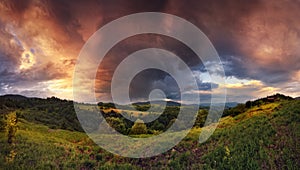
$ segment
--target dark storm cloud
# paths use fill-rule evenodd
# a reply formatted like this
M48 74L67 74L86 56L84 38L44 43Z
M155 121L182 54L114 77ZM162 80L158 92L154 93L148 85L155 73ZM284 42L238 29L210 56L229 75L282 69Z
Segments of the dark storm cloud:
M170 1L157 6L162 8L150 9L150 11L158 11L174 14L184 18L196 25L211 39L221 57L222 61L226 61L225 66L226 75L230 76L234 76L238 78L254 78L254 76L249 73L247 66L247 57L244 52L240 49L240 41L242 33L236 34L238 32L244 32L240 26L243 21L243 19L252 14L261 5L261 1L246 1L232 0L220 1L222 2L210 1ZM192 63L191 67L199 64L198 68L201 68L201 62L190 60L195 57L189 48L184 48L173 42L168 46L165 40L159 39L153 41L151 38L146 37L143 41L137 41L136 39L132 41L128 41L126 45L120 46L116 53L108 57L120 56L120 53L124 53L124 57L136 50L155 45L155 47L167 49L176 53L183 58L183 61ZM104 15L104 23L125 15L137 12L148 11L147 8L142 5L132 5L131 3L127 3L122 7L117 7L108 3L106 10L108 11L120 8L119 12L112 15ZM139 81L138 85L134 86L137 91L137 95L141 94L139 89L142 89L147 92L155 86L150 82L159 82L159 84L166 83L164 80L165 77L155 73L156 76L148 77L147 80L143 80ZM211 90L212 85L216 89L217 84L204 83L199 83L199 90ZM174 83L171 84L166 84L165 87L159 86L168 94L176 94L170 90ZM118 64L117 59L106 63L111 68ZM108 89L102 86L109 86L109 84L102 84L99 88ZM131 5L131 8L125 8ZM171 96L178 96L178 92L177 94ZM205 71L205 68L201 70Z
M189 0L185 1L179 0L166 1L158 0L147 1L139 0L124 1L126 0L72 1L67 0L57 1L12 0L0 2L0 79L1 89L21 84L40 83L57 79L70 79L77 56L84 42L100 27L117 18L134 13L155 11L173 14L186 19L194 24L207 35L219 53L225 69L225 73L228 77L232 76L241 79L253 79L260 80L269 85L279 86L284 82L289 82L300 69L299 47L300 43L300 24L298 20L300 16L300 2L291 0L281 1L255 0L251 1L237 0L224 0L220 1L202 0ZM99 68L96 83L99 87L95 90L101 95L106 96L110 91L110 82L115 68L126 56L140 49L153 47L166 49L178 55L192 68L196 68L202 72L207 71L191 50L182 44L167 37L152 35L144 35L130 38L123 41L111 50L107 55ZM178 98L177 87L173 81L168 79L168 75L160 72L147 73L142 77L137 77L132 86L132 91L136 90L136 94L131 95L137 98L146 96L139 95L141 91L146 92L154 88L160 88L167 92L167 96L171 98ZM20 71L21 59L23 52L35 49L36 64L25 70ZM210 91L218 87L218 84L210 84L201 80L198 82L199 90ZM178 69L175 63L173 69ZM25 94L34 92L30 91Z
M8 10L13 11L18 15L22 15L27 9L30 5L31 1L29 0L4 0L3 3Z
M294 1L290 0L284 1L271 1L263 0L249 1L235 0L213 1L181 1L171 1L166 10L170 13L180 16L187 19L199 27L210 39L216 48L222 60L228 63L225 69L227 75L247 79L257 79L269 84L285 82L291 79L294 72L300 70L300 54L294 46L299 45L300 37L299 38L300 26L298 20L300 13L299 11L300 5L299 1ZM266 44L267 48L271 47L275 49L281 49L281 52L269 51L274 54L266 57L266 54L259 54L258 50L263 51L263 44Z
M229 76L227 77L233 76L240 79L251 79L251 77L248 73L247 71L248 71L246 67L246 63L249 62L244 58L246 57L240 57L228 55L222 55L224 56L219 56L221 57L223 66L226 76Z
M159 89L165 92L167 98L174 99L180 99L180 91L175 80L168 74L160 70L150 69L149 69L139 73L139 74L135 76L131 83L130 90L130 97L133 99L139 99L148 100L149 95L151 91L155 89Z
M110 90L111 81L114 71L121 61L129 55L138 50L148 48L160 48L165 49L172 52L181 58L188 66L192 67L196 65L199 65L200 61L194 52L193 52L186 46L184 44L169 37L152 34L145 35L141 35L128 38L122 41L112 48L108 54L104 58L99 68L97 77L98 81L98 87L97 85L98 92L105 93L109 93L111 89ZM131 97L135 99L145 99L153 89L159 88L165 92L167 97L174 99L180 95L176 82L170 80L169 78L170 76L164 72L156 70L147 70L143 72L143 73L136 77L131 86ZM180 70L179 66L175 63L173 63L174 67L174 71L176 70Z
M239 53L239 49L235 37L237 32L243 31L240 24L242 20L252 14L261 5L261 1L259 0L250 1L236 0L210 1L212 0L190 1L184 1L177 0L171 1L166 11L169 13L177 15L186 19L194 24L200 28L210 39L220 54L221 55L234 55Z
M144 12L163 12L169 4L169 0L151 0L151 2L147 1L139 0L112 0L114 1L106 0L102 0L104 1L99 1L101 8L103 16L103 22L99 24L98 28L111 21L120 17L131 14L135 13Z

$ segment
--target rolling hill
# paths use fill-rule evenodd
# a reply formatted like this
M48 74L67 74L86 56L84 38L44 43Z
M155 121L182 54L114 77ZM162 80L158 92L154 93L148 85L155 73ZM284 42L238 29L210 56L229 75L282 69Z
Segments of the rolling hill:
M61 100L57 98L50 98L44 99L16 97L0 97L1 118L0 137L0 167L4 169L147 169L151 168L160 169L300 169L300 163L300 101L279 95L275 95L238 105L225 111L214 134L205 143L199 144L197 139L203 128L200 122L206 117L205 110L199 110L196 124L187 137L172 149L155 157L140 159L126 158L109 153L98 146L91 140L87 136L82 130L74 112L72 101ZM120 119L124 126L115 126L125 131L130 129L133 124L126 124L119 114L109 112L105 118L111 120ZM147 124L148 134L133 135L133 137L151 136L164 131L167 126L157 130L153 124ZM176 106L170 106L165 115L170 117L170 115L176 116ZM87 105L82 109L88 109ZM158 118L158 123L162 123Z

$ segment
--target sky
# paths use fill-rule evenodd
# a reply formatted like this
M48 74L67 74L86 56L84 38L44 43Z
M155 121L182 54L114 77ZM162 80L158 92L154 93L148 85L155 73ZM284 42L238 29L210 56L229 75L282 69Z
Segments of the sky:
M134 36L120 42L108 52L99 67L95 81L97 86L94 90L99 101L110 101L111 82L114 71L123 58L136 51L145 48L161 48L171 51L182 58L192 70L197 81L200 97L208 102L211 94L218 94L221 87L227 88L227 102L243 102L277 93L281 93L295 97L300 96L300 0L255 0L251 1L237 0L224 0L220 1L202 0L171 0L167 1L159 0L127 0L72 1L66 0L57 1L19 0L2 0L0 4L0 95L7 94L19 94L31 97L49 97L54 96L64 99L73 99L73 91L72 84L74 68L81 49L90 36L96 31L107 23L123 16L140 12L161 12L175 15L185 19L195 25L206 34L218 52L225 70L226 83L220 83L211 80L218 79L218 75L208 75L207 69L215 68L203 68L203 64L197 60L195 54L183 44L169 37L149 34ZM158 70L146 70L137 75L131 83L130 96L134 101L146 100L151 90L158 88L165 92L168 99L179 100L178 86L172 77L166 73Z

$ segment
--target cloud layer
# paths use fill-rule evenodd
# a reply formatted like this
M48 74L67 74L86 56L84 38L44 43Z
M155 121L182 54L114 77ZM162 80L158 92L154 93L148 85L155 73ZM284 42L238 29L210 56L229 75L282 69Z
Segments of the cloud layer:
M203 0L182 1L178 0L168 1L155 0L150 2L139 0L126 1L122 0L110 1L103 0L97 1L49 1L13 0L0 2L0 94L11 93L18 93L30 96L44 97L54 95L59 97L72 99L72 76L77 57L82 47L87 40L96 30L112 20L132 13L153 11L169 13L182 17L193 23L205 33L216 48L223 62L229 85L215 83L211 84L211 79L218 74L208 77L206 69L191 50L183 44L170 38L156 35L142 35L129 38L121 42L108 53L99 68L96 82L97 87L96 91L100 100L108 100L110 95L110 82L115 68L126 56L139 49L151 47L162 48L173 52L182 58L193 70L198 81L199 91L205 97L212 93L218 93L218 87L226 86L228 90L228 97L230 101L242 101L278 92L294 96L300 96L299 88L300 62L300 24L298 20L300 16L300 2L291 0L279 1L257 0L253 1L231 0L215 1ZM176 84L169 75L162 72L149 71L139 74L132 83L132 98L137 100L146 98L148 93L151 89L158 88L164 90L170 99L178 99L178 89ZM166 26L172 28L172 21L165 21Z

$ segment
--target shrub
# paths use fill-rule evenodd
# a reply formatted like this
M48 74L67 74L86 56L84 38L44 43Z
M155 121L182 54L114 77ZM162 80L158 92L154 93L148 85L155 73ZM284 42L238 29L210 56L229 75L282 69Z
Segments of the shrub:
M15 139L15 135L17 130L17 124L18 120L16 112L11 112L13 113L8 114L6 120L6 125L7 137L7 141L10 145L11 144L13 143Z
M146 134L147 132L147 128L145 124L140 120L136 122L135 122L130 131L130 134L133 135Z

